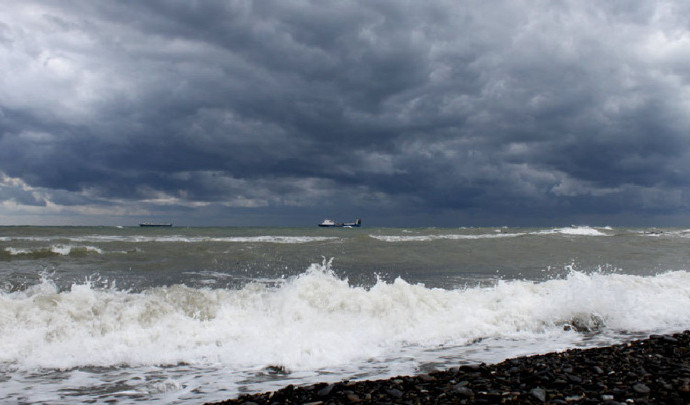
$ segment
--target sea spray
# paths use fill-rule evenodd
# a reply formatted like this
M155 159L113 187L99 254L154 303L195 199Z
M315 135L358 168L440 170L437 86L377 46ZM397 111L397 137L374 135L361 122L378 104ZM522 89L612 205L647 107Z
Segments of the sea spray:
M610 335L631 331L648 332L685 327L690 321L690 274L682 270L651 276L571 272L567 277L543 282L523 281L500 281L495 286L453 289L428 288L421 284L411 284L400 278L387 282L380 280L370 288L350 285L347 280L336 276L328 262L311 265L304 273L275 284L251 283L238 290L197 288L175 285L135 292L95 287L92 282L76 283L68 290L60 291L49 278L26 290L0 294L0 361L24 369L36 367L62 369L89 366L99 367L189 364L217 364L240 369L258 369L278 364L289 370L312 370L337 366L393 354L405 348L429 349L467 346L480 339L533 341L547 339L573 339L579 332L566 326L575 324Z

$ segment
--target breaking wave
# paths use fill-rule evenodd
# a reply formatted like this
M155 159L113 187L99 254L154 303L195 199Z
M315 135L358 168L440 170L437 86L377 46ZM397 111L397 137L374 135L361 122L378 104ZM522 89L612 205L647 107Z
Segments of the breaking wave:
M469 240L486 239L509 238L525 235L527 233L489 233L485 234L476 235L470 234L444 234L422 235L378 235L370 234L369 236L375 239L387 242L423 242L439 240Z
M273 235L259 236L223 237L195 237L178 235L156 236L152 236L130 235L126 236L110 235L87 235L85 236L49 236L43 237L29 236L23 237L19 236L5 237L0 237L0 241L6 242L13 241L28 241L49 242L59 240L67 240L72 242L87 243L121 242L122 243L143 243L147 242L170 243L192 243L215 242L240 243L264 243L297 244L340 239L336 237L310 236L271 236Z
M102 249L92 246L78 246L70 245L57 244L46 247L28 248L18 248L8 247L0 251L0 259L24 258L37 259L55 256L85 256L89 254L103 254Z
M587 226L571 226L573 227L556 228L551 230L547 230L539 231L538 234L561 234L566 235L589 236L607 236L607 234L598 229ZM611 230L608 226L607 228L602 228L604 229Z
M510 232L505 229L497 229L492 232L477 234L469 234L465 233L455 234L444 234L398 235L383 235L369 234L372 238L386 242L424 242L440 240L471 240L490 239L513 238L528 235L558 235L581 236L608 236L603 230L613 230L609 227L598 229L586 226L574 226L572 227L557 228L530 232Z
M681 329L690 324L690 272L677 271L646 277L631 275L571 272L567 277L543 282L523 281L500 281L494 286L445 290L411 284L400 278L392 282L379 281L370 288L355 286L336 276L327 262L312 265L301 275L274 283L253 282L238 290L226 289L192 288L180 285L153 288L140 292L125 291L110 287L100 288L88 281L61 292L49 277L25 290L0 293L0 364L19 369L51 368L66 369L85 366L218 364L235 369L258 369L278 365L288 370L312 370L392 355L411 348L429 349L470 345L483 338L541 344L546 338L573 342L585 331L613 334Z

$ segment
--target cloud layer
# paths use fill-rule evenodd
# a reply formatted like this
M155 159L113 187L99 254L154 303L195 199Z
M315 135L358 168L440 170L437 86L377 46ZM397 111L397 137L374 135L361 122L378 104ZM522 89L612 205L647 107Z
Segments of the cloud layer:
M447 1L261 1L44 2L31 0L6 4L0 19L0 148L0 224L23 220L44 223L119 221L144 217L185 218L191 224L297 224L327 215L366 216L390 226L411 215L419 225L537 224L589 219L633 224L658 221L671 225L689 209L690 147L690 6L674 1L647 2Z

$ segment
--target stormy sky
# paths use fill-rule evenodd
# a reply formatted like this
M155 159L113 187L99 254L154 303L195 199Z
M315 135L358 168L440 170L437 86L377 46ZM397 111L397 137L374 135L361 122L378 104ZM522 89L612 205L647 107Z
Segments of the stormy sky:
M133 225L144 220L174 221L178 225L249 225L312 226L326 217L347 221L362 217L365 226L598 225L689 226L690 217L690 3L679 1L395 1L215 0L79 1L0 0L0 224L94 224Z

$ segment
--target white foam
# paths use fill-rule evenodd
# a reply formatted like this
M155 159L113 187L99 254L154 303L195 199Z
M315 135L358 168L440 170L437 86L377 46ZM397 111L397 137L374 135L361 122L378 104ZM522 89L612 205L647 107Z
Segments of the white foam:
M492 233L474 234L432 234L410 235L382 235L370 234L369 236L375 239L387 242L425 242L439 240L476 240L481 239L512 238L527 235L563 235L586 236L608 236L603 230L612 230L612 227L604 227L600 230L592 227L584 226L573 226L571 227L557 228L537 231L533 232L507 232L505 227L500 229L494 229Z
M607 234L596 229L588 226L575 226L571 227L557 228L551 230L539 231L538 234L562 234L567 235L590 236L607 236ZM605 229L611 229L609 228L602 228Z
M31 249L20 248L6 247L4 250L11 256L13 256L26 255L31 253Z
M85 246L63 245L54 245L49 249L54 253L62 255L69 255L75 252L81 251L91 253L103 254L103 252L100 248L92 246Z
M431 289L398 279L391 283L380 281L370 289L352 286L332 273L327 264L313 265L303 274L274 287L253 283L239 290L189 288L181 285L157 288L138 293L109 289L98 289L87 283L73 285L69 291L58 291L54 283L47 279L25 291L0 294L0 362L22 369L49 368L65 369L80 366L215 364L242 370L260 369L268 365L281 365L290 370L314 370L398 354L410 348L430 349L465 345L479 338L533 342L551 339L572 341L577 332L562 330L566 323L603 328L609 331L647 331L685 328L690 321L690 272L678 271L647 277L613 274L587 274L572 272L567 278L539 283L526 281L499 282L496 286L453 290Z
M0 241L15 241L22 240L27 241L48 242L64 240L81 243L99 243L110 242L133 243L144 243L148 242L167 243L173 242L186 243L218 242L235 243L267 243L290 244L296 244L334 240L340 239L337 237L315 236L290 236L270 235L256 236L234 237L199 237L176 235L150 236L134 235L123 236L116 235L88 235L84 236L60 236L38 237L29 236L25 237L21 236L11 237L0 237Z
M525 235L525 233L498 233L501 230L497 230L496 233L484 234L442 234L420 235L380 235L370 234L369 237L386 242L423 242L439 240L471 240L486 239L509 238Z
M79 252L103 254L102 249L94 246L87 246L56 244L48 247L32 248L34 249L26 248L20 248L8 247L4 249L10 256L22 256L45 253L50 253L57 255L67 256L73 253Z
M227 242L246 243L270 243L293 244L297 244L315 242L334 240L340 239L337 237L325 237L303 236L257 236L253 237L237 237L215 238L208 240L209 241Z
M76 252L82 252L103 254L103 250L94 246L84 246L62 245L54 245L49 248L54 252L63 255L69 255Z

